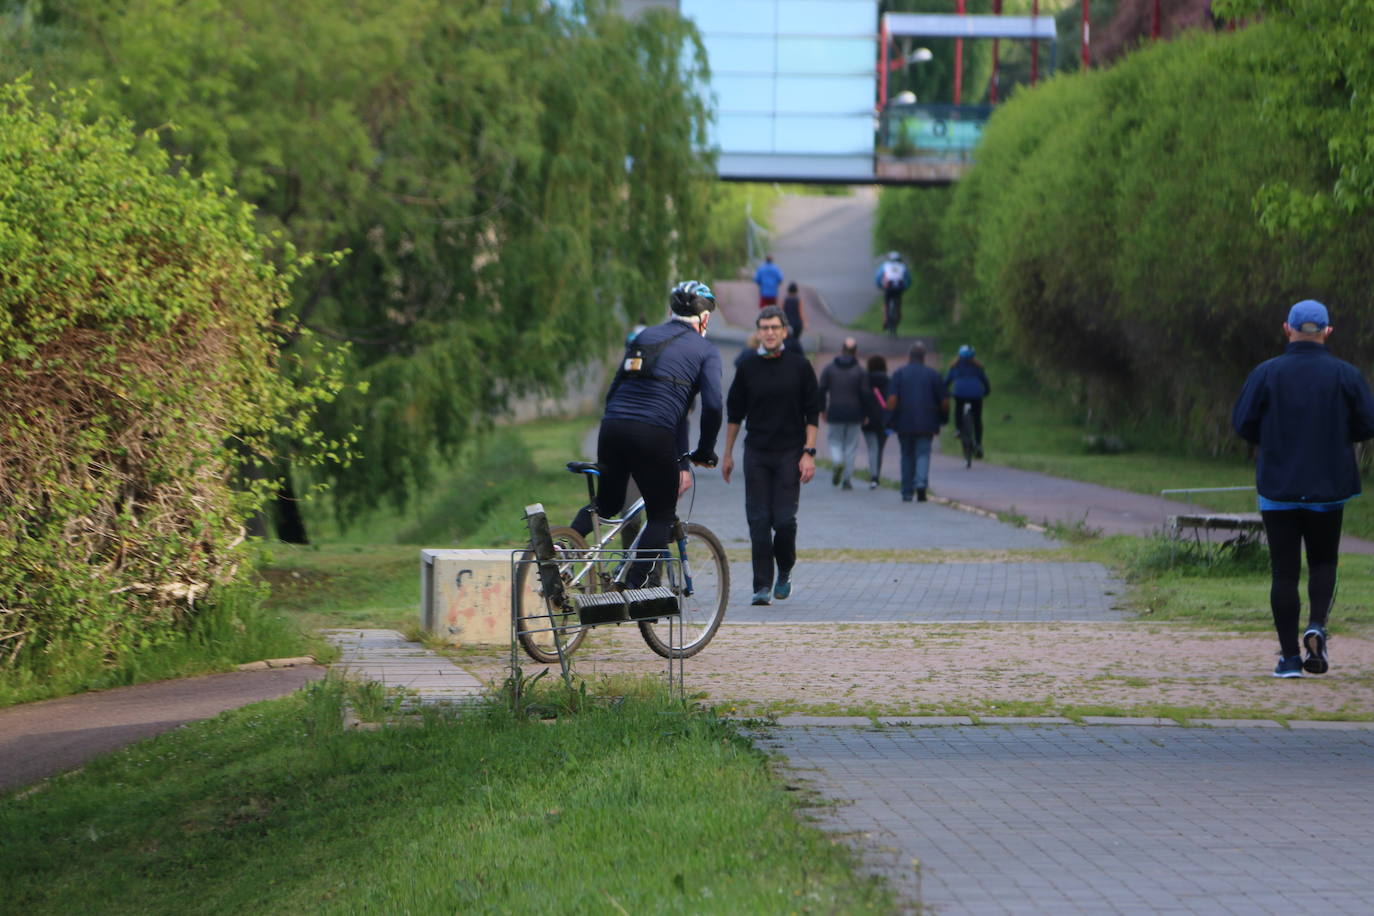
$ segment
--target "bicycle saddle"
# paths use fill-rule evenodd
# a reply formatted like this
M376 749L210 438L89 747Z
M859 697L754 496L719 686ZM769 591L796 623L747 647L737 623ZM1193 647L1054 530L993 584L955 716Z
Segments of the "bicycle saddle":
M593 462L572 461L567 463L566 467L570 472L577 473L582 473L599 474L599 467L597 463Z

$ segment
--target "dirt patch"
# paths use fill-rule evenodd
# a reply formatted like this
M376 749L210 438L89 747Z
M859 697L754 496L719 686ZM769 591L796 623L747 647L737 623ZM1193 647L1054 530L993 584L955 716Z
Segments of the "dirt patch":
M1041 624L941 624L889 625L727 625L706 650L685 664L687 690L713 704L744 713L810 712L820 714L1171 714L1297 718L1374 718L1374 639L1337 635L1330 641L1331 673L1299 680L1272 679L1275 651L1273 635L1225 633L1159 623ZM575 671L585 678L663 672L665 663L644 645L635 627L604 627L592 634L575 657ZM482 680L499 681L507 674L507 653L474 654L469 649L459 663ZM527 675L541 668L525 660Z

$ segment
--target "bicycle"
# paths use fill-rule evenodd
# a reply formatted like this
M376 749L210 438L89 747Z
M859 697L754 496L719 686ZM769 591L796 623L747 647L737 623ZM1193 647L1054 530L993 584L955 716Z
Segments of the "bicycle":
M617 518L602 519L596 512L596 481L600 470L594 462L568 462L567 469L586 477L593 526L591 544L572 527L552 525L549 530L558 559L558 583L542 583L532 547L517 568L517 639L528 656L541 663L557 663L580 647L589 627L582 625L572 603L548 592L591 594L622 588L644 531L641 524L627 548L618 551L608 547L616 538L632 532L644 513L644 499L638 499ZM642 638L653 652L671 660L695 656L711 641L723 620L729 596L729 567L723 546L713 532L699 524L675 519L670 534L670 562L661 563L650 580L652 584L666 571L669 591L680 601L681 623L661 618L637 621Z
M972 403L963 403L958 419L957 428L962 447L963 454L966 464L966 468L971 468L973 460L978 450L978 443L976 439L974 419L972 413Z

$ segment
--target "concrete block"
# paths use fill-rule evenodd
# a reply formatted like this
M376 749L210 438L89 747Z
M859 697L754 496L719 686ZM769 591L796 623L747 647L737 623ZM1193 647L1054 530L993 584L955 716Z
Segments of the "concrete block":
M511 636L511 551L498 549L423 549L421 553L421 626L428 632L451 645L509 645Z

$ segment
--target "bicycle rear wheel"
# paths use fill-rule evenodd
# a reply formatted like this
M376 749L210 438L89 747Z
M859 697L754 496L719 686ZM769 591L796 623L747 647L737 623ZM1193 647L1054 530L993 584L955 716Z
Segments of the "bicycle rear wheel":
M544 596L533 551L526 551L517 569L516 593L517 597L517 638L523 650L535 661L547 664L557 663L559 659L558 644L561 640L563 655L572 654L585 638L586 630L580 626L577 615L551 606ZM590 561L564 561L560 559L559 570L567 593L594 591L596 587L595 572ZM586 551L587 545L584 538L572 528L557 525L550 530L556 553L562 554L568 551ZM583 577L575 586L570 583L579 573Z
M686 658L695 655L711 641L724 618L729 596L729 567L723 546L710 530L698 524L689 523L683 526L686 550L678 555L683 562L668 562L668 583L681 597L681 623L664 619L638 622L645 643L657 654L666 658ZM681 581L684 571L690 578L690 590Z
M966 405L959 417L959 430L963 453L967 468L971 468L977 445L975 437L974 423L971 408Z

